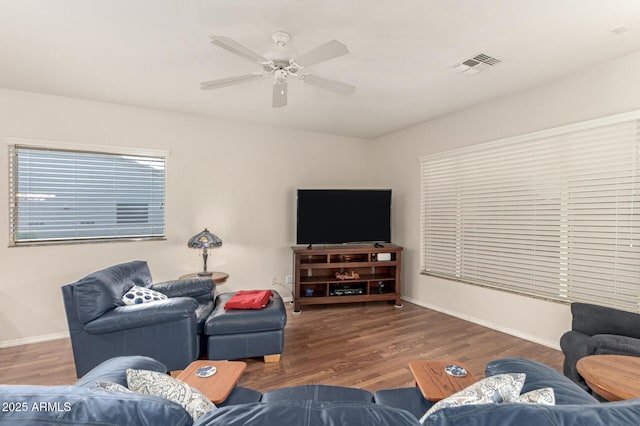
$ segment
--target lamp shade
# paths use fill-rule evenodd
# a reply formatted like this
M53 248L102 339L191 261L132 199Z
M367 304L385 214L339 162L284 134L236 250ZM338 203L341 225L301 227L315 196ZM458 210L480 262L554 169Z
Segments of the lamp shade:
M196 249L213 248L222 246L222 240L217 236L209 231L205 227L204 231L203 231L195 235L189 239L188 243L188 247Z

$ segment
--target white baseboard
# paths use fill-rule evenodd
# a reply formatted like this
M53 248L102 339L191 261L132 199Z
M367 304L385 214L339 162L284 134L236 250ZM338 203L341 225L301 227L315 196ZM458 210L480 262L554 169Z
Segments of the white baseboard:
M555 349L560 350L559 342L554 342L539 338L538 336L533 335L517 330L506 327L455 311L448 310L419 301L412 298L403 296L402 299L420 306L436 311L458 318L498 331L520 338Z
M61 332L47 335L43 335L25 338L10 340L0 341L0 349L5 348L24 345L29 344L38 343L60 339L69 338L69 332Z

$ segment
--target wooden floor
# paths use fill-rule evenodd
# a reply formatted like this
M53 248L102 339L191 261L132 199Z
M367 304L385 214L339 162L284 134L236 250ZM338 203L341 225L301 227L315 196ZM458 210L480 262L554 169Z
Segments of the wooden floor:
M412 376L408 368L408 362L416 358L457 360L465 363L476 377L483 377L486 362L501 357L525 357L539 361L561 371L563 357L562 352L405 302L404 308L398 309L384 302L305 307L304 313L293 315L291 305L287 304L288 323L285 329L285 350L280 362L266 364L260 359L247 359L248 367L240 381L240 385L262 391L280 387L307 384L325 384L360 387L372 391L385 388L413 386ZM45 385L72 384L76 380L70 343L68 339L0 349L0 384L36 384Z

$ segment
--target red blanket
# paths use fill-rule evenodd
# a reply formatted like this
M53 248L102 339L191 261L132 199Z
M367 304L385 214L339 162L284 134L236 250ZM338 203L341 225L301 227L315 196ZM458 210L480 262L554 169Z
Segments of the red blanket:
M224 308L225 310L232 309L261 309L265 307L271 297L273 297L273 293L269 290L261 290L241 291L243 290L237 292L225 303Z

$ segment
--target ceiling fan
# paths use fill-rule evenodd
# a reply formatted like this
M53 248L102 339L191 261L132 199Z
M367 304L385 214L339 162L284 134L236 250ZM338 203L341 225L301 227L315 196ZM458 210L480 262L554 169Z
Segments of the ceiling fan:
M239 84L259 79L268 75L274 75L272 107L282 107L287 105L287 82L290 77L294 77L303 82L318 87L345 95L351 93L355 90L354 86L305 72L306 67L350 53L345 45L337 40L332 40L302 55L295 56L292 50L286 47L291 38L287 32L278 31L271 36L277 47L275 50L262 55L228 37L215 35L211 37L211 43L261 66L264 71L202 82L201 89L208 90Z

